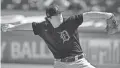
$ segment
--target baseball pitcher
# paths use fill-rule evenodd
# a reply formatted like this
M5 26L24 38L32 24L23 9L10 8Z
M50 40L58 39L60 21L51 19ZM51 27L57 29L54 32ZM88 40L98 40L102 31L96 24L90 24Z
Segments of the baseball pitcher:
M67 18L63 18L62 14L58 7L56 6L51 6L46 9L46 14L45 21L41 22L36 22L21 24L21 25L10 28L8 26L7 29L8 31L11 30L17 29L19 26L19 29L22 25L22 27L26 27L28 25L32 26L30 28L33 30L34 34L44 39L44 40L48 45L48 47L52 53L54 57L54 68L96 68L88 62L85 58L85 55L81 47L81 45L79 41L79 35L77 29L83 22L88 20L95 19L101 19L106 20L107 24L106 22L107 25L105 29L106 30L108 34L113 34L117 32L118 32L118 24L116 22L114 14L105 12L87 12L77 15L71 16ZM10 24L9 22L8 24Z

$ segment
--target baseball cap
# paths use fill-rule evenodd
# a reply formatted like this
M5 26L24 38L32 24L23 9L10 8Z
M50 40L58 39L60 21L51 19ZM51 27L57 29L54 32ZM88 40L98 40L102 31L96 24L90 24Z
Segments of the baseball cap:
M57 15L61 13L61 12L58 8L58 6L51 6L47 8L46 11L46 16L49 17Z

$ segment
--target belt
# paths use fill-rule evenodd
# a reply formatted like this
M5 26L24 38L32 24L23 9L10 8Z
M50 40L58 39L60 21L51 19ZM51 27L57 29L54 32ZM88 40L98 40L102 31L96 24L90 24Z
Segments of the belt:
M58 59L62 62L73 62L79 59L82 59L84 56L84 54L79 55L73 56L72 56L60 59Z

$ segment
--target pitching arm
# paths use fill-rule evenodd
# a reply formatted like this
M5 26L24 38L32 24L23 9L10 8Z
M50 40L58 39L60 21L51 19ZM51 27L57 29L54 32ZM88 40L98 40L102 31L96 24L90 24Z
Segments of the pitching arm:
M100 19L98 20L102 19L100 20L106 20L110 18L110 17L114 15L112 13L102 12L98 12L92 11L94 12L87 12L83 13L83 20L84 22L89 20L93 20Z
M108 34L113 34L120 31L120 27L115 18L115 17L113 13L101 12L85 12L87 13L83 13L83 21L92 20L96 19L99 20L97 19L102 20L106 20L106 28L105 29Z

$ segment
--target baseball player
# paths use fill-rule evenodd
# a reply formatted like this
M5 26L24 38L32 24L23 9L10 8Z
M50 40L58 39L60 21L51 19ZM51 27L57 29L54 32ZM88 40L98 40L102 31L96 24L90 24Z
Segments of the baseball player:
M8 29L12 30L17 29L17 28L22 26L22 28L28 26L26 25L30 25L32 30L33 30L34 34L39 36L44 39L44 41L48 44L48 48L50 49L53 54L55 60L54 64L54 68L96 68L88 62L85 58L84 53L81 47L81 45L79 41L79 35L77 29L83 22L88 20L95 19L102 19L106 20L107 24L106 31L111 34L113 34L117 32L118 30L116 22L114 17L115 17L112 13L102 12L87 12L77 15L71 16L67 18L63 18L62 14L58 7L56 6L51 6L46 9L46 14L45 21L41 22L35 22L22 24L18 26L11 28Z

